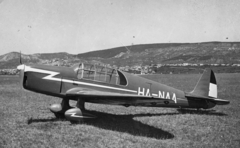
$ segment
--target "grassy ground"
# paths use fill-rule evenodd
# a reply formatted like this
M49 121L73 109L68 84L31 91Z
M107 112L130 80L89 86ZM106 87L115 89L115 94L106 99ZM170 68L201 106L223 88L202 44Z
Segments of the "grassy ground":
M60 99L47 96L26 91L22 91L18 84L18 77L0 76L0 147L56 147L240 147L240 74L216 74L219 86L219 98L226 99L231 101L230 105L224 106L218 106L212 109L198 112L194 110L185 110L180 113L177 109L159 108L129 107L89 104L86 104L87 109L99 117L95 120L84 124L72 125L68 121L60 120L56 120L54 116L48 109L50 104L57 103L61 101ZM187 91L192 90L196 83L200 75L194 74L188 75L154 75L144 76L156 81ZM70 103L75 105L75 102Z

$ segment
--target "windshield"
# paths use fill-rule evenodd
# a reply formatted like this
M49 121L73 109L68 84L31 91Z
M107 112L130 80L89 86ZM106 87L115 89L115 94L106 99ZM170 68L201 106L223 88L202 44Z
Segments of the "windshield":
M120 78L117 70L106 66L95 65L91 64L86 64L80 63L82 64L75 64L73 67L74 70L76 74L78 79L83 79L97 81L103 82L111 84L120 85L126 85L126 78L122 75L124 74L120 74Z

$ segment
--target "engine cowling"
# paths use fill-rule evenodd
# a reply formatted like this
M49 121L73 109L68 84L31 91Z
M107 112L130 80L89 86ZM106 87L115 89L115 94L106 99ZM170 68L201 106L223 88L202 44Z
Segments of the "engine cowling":
M97 117L91 114L86 111L81 111L81 109L77 108L73 108L68 110L65 112L65 115L66 119L72 122L72 121L75 122L80 122L87 121L87 120L96 118Z

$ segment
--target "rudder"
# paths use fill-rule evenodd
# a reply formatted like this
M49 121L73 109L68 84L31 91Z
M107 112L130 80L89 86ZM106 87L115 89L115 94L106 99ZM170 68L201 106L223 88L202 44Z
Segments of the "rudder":
M192 94L200 96L208 97L217 98L217 84L214 72L211 69L207 68L209 69L205 69L204 72L198 82L194 89L191 93Z

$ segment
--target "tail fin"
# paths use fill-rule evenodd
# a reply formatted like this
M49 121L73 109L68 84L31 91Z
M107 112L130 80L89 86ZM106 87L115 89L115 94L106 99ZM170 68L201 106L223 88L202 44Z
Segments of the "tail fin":
M211 69L205 69L204 72L198 82L194 89L191 93L192 94L199 96L209 97L216 98L217 98L217 84L216 79L214 73Z

